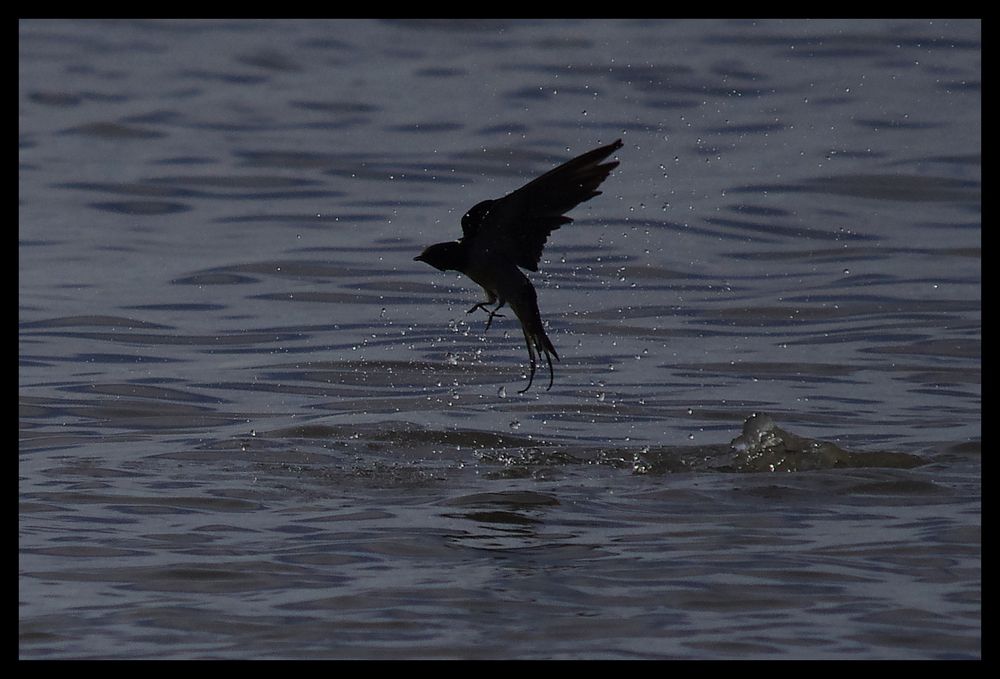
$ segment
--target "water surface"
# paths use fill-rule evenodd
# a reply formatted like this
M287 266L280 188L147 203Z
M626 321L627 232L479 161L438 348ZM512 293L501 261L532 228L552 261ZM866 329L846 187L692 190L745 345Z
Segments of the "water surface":
M977 21L22 21L19 25L19 655L23 658L978 658L981 653L981 24ZM426 245L460 236L459 218L473 203L503 195L572 156L621 137L620 167L550 240L534 285L559 357L552 391L541 378L522 396L528 358L516 322L464 313L483 293L468 281L411 260Z

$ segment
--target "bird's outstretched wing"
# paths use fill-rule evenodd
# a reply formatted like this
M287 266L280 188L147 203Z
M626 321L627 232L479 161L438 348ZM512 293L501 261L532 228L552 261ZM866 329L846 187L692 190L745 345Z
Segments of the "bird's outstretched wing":
M597 188L617 165L617 161L601 163L607 156L624 145L620 139L612 143L592 150L557 167L502 198L480 202L462 217L463 242L480 250L487 250L507 256L519 266L530 271L537 271L543 248L550 233L561 226L574 221L564 214L579 204L600 194Z

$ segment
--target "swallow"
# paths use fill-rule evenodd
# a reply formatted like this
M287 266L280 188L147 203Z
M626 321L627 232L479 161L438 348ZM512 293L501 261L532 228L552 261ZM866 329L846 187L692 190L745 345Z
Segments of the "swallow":
M502 306L508 305L521 324L529 356L528 385L517 393L524 393L530 389L541 355L546 359L550 375L547 390L552 388L554 377L552 358L560 359L545 331L538 307L536 290L521 268L536 273L544 246L551 232L574 221L565 214L578 205L602 193L597 189L619 162L601 162L624 144L619 140L592 150L562 164L502 198L482 201L471 208L461 219L462 238L429 246L413 260L425 262L441 271L457 270L482 287L488 300L476 304L466 312L471 313L481 309L487 313L486 332Z

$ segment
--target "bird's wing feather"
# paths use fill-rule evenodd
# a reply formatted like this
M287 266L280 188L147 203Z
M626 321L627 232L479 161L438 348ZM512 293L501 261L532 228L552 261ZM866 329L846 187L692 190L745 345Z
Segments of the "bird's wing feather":
M600 162L623 145L620 139L573 159L540 176L519 189L501 198L482 202L473 207L462 219L463 240L477 248L501 252L512 259L517 265L531 271L537 271L543 248L550 233L573 220L565 215L569 210L601 193L597 188L617 165L617 161L605 163Z

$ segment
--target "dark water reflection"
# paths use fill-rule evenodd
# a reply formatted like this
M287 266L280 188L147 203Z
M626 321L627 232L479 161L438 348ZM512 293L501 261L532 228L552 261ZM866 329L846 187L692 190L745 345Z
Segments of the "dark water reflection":
M26 21L19 23L19 650L21 657L966 658L980 656L981 224L981 29L978 21L429 21ZM534 284L560 361L553 388L519 395L528 364L518 328L506 317L484 334L482 318L463 313L481 294L472 284L411 261L424 245L460 235L460 215L577 153L621 136L626 143L604 191L551 238Z

